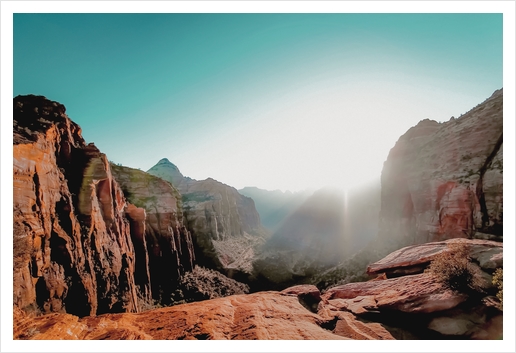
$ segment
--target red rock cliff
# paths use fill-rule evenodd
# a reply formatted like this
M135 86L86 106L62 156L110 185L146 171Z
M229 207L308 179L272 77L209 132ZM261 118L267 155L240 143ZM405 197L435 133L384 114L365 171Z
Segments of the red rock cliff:
M194 252L192 237L186 226L183 218L181 196L177 190L168 182L157 177L136 169L122 166L112 165L112 171L116 179L120 184L126 196L131 202L145 210L146 216L144 220L145 224L143 234L138 233L138 237L134 241L136 251L142 253L137 258L136 267L137 265L136 278L137 282L143 292L148 290L147 285L151 284L153 298L163 304L170 304L171 293L177 288L177 282L185 272L192 270L195 257ZM130 219L135 219L134 215L129 215ZM138 258L147 259L139 262Z
M382 172L382 202L380 218L380 238L405 245L456 238L480 238L501 240L503 225L503 90L497 90L490 98L459 118L442 123L430 120L424 120L406 132L391 150Z
M164 158L151 168L148 173L168 181L174 185L182 195L184 212L189 229L192 233L197 250L198 262L205 266L210 267L230 275L241 272L249 274L252 270L252 262L256 255L256 250L265 240L269 236L269 232L261 225L260 217L255 207L253 200L238 193L236 189L211 178L199 181L184 177L176 166Z
M14 97L13 141L14 201L13 205L14 229L13 239L14 243L14 304L27 311L56 312L66 312L81 316L112 312L138 312L137 293L134 276L135 268L135 252L130 233L130 224L125 215L126 202L121 189L112 176L107 158L92 144L86 145L81 135L81 128L71 121L65 113L65 106L42 97L29 95Z

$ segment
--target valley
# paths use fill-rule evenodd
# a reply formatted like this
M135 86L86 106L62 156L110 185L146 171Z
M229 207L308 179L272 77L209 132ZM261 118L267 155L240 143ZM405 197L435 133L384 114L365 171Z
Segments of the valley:
M13 142L13 248L13 339L357 339L497 339L503 336L503 312L494 272L503 269L503 89L461 116L442 123L427 119L408 129L391 149L378 182L366 188L352 190L347 193L325 188L309 192L286 193L249 187L238 190L212 178L197 180L183 175L177 166L164 157L146 172L110 161L94 144L84 141L81 128L68 117L65 106L41 96L28 95L14 97ZM457 288L431 269L449 255L458 260L466 280Z

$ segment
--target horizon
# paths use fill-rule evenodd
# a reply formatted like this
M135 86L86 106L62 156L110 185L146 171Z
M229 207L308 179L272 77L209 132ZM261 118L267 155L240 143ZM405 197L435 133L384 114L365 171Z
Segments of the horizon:
M14 18L14 95L37 94L65 105L69 117L81 127L87 143L93 142L113 162L147 171L162 158L168 158L186 176L199 180L211 178L239 189L251 185L266 190L299 191L329 186L346 189L379 180L383 163L399 137L421 120L428 119L444 122L467 112L503 86L502 67L502 14L134 14L16 14ZM59 43L60 55L48 49L49 43Z
M15 13L62 12L191 12L308 12L380 12L447 13L498 13L503 19L503 87L501 83L501 58L497 82L486 84L476 80L478 72L470 77L456 65L451 65L450 81L456 84L440 86L427 82L424 88L434 93L426 99L420 99L405 110L414 115L395 131L389 133L391 140L384 144L387 148L382 162L377 164L373 172L381 168L390 149L401 135L420 120L427 118L446 122L452 115L458 117L486 99L497 89L504 88L506 94L504 107L505 161L504 166L506 180L514 181L514 97L514 3L506 2L469 1L459 2L320 2L307 1L283 2L171 2L153 2L145 3L138 1L112 3L94 2L31 2L30 10L24 2L2 2L2 107L2 145L3 157L2 205L4 210L11 206L12 196L12 180L7 171L11 172L12 153L10 127L12 110L11 105L16 74L13 70L13 22ZM61 87L60 93L49 93L42 90L19 93L24 94L41 94L52 100L59 101L66 106L71 119L83 128L86 142L94 142L108 158L135 168L148 169L161 158L166 157L173 161L185 175L198 179L204 179L210 175L194 175L196 168L182 165L176 154L159 154L150 159L149 165L137 165L129 160L131 153L138 157L141 147L122 146L118 149L107 145L100 129L90 131L90 113L105 107L110 98L97 99L111 87L105 86L96 100L89 101L93 95L84 95L83 87L78 84ZM212 351L245 351L250 349L241 341L213 341L207 342L175 341L174 345L180 350L189 351L207 350L207 343ZM386 345L399 352L411 352L423 349L414 347L413 341L355 341L346 343L346 347L358 351L386 350ZM12 322L10 315L4 315L2 322L4 337L2 346L16 350L42 350L41 343L35 341L15 342L11 340ZM12 263L11 237L3 237L3 266L2 297L9 299L12 294L12 283L9 270ZM257 341L252 344L262 350L296 348L306 351L321 351L321 341L305 341L286 344L272 341ZM48 59L47 51L52 51L56 59L77 43L62 44L59 38L45 38L39 51L28 52L36 58L42 56ZM488 351L494 348L510 351L514 341L506 336L507 340L493 341L462 341L461 345L473 351ZM514 293L514 255L514 237L505 238L506 258L506 291ZM148 349L149 343L132 341L124 344L119 341L102 342L102 349L110 349L114 351ZM504 184L504 207L510 215L514 209L514 182ZM10 213L2 212L2 230L7 234L12 233ZM59 351L73 351L77 349L69 340L50 348ZM504 320L505 324L514 322L513 304L508 300ZM425 89L408 85L409 98L424 96ZM444 349L443 341L425 341L424 348L437 350ZM81 341L81 348L99 350L98 342ZM474 47L468 62L487 49L478 45ZM446 64L449 52L437 53L438 64ZM515 234L514 222L506 222L504 234ZM437 69L428 71L429 77L442 78L444 71ZM324 350L338 351L341 347L325 343ZM2 307L6 313L12 308L9 300L5 300ZM235 186L223 177L212 176L217 180ZM163 351L163 346L151 343L152 349ZM104 112L100 118L110 122L110 115ZM467 80L461 84L456 80L459 75ZM37 81L41 79L41 73L32 78ZM122 102L130 102L120 93ZM32 69L35 73L42 68L37 66ZM293 160L299 159L301 155L294 155ZM59 85L65 79L59 76ZM67 78L67 82L74 83L73 79Z

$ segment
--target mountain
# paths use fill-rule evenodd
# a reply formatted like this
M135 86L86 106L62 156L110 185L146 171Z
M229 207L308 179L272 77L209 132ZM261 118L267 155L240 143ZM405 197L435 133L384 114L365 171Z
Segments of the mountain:
M326 262L338 260L337 252L352 253L357 240L347 236L355 234L364 239L370 230L366 222L374 223L378 192L374 187L343 199L335 191L319 190L288 216L271 238L261 224L253 200L238 193L235 189L212 179L198 181L186 178L167 159L158 163L175 172L169 182L134 169L113 165L94 145L83 140L80 127L68 118L64 106L40 96L17 96L13 101L13 339L437 339L501 339L503 332L503 91L499 90L484 102L462 116L444 123L425 120L403 134L390 152L382 172L378 236L353 255L346 256L334 267ZM300 280L318 285L298 285L279 291L245 294L250 287L198 266L207 263L226 273L284 286ZM153 299L162 297L170 294L172 307L157 309ZM348 224L353 231L338 237ZM204 300L182 305L181 300ZM256 259L267 266L258 267Z
M314 276L310 281L322 288L332 284L359 280L364 278L363 268L368 264L404 246L457 238L503 240L503 89L496 91L486 100L458 118L452 117L449 121L442 123L426 119L421 121L402 135L391 150L384 164L381 177L381 205L378 235L362 250L351 258L343 261L338 265Z
M302 205L305 200L313 193L309 191L295 192L288 191L284 192L277 190L271 191L262 189L255 187L246 187L237 191L240 192L238 193L253 199L263 225L272 232L276 231L287 217Z
M378 234L378 218L380 207L380 192L379 185L373 185L347 192L332 188L324 188L316 191L286 217L270 238L264 245L254 264L256 275L261 278L261 282L269 282L273 288L282 288L296 283L336 265L360 250Z
M16 306L30 312L68 312L79 316L94 315L109 312L139 312L139 293L135 278L136 261L146 261L136 258L135 248L130 230L130 224L139 221L126 216L129 207L119 185L113 177L108 160L93 144L86 144L81 135L81 128L71 121L65 113L65 107L44 97L31 95L15 97L13 103L13 222L14 264L13 300ZM133 205L133 215L143 212Z
M259 215L251 198L242 195L234 188L210 178L199 181L183 176L177 167L164 157L156 165L149 169L148 173L159 177L172 183L182 195L183 208L188 227L192 232L195 245L200 250L198 254L198 261L201 265L218 270L232 277L241 275L245 277L252 272L252 262L256 256L256 250L268 237L269 233L261 224Z
M380 237L384 240L397 244L412 244L456 238L481 238L501 240L503 235L503 92L501 88L485 101L460 117L441 123L430 120L424 120L401 136L389 153L382 172L382 206L380 218Z
M40 96L29 95L14 97L13 122L13 256L13 300L15 307L32 314L66 312L80 317L115 312L138 312L152 307L213 298L233 294L247 293L249 288L217 272L204 269L195 261L196 250L185 221L181 195L169 182L138 170L113 164L92 144L86 144L81 135L81 128L66 116L64 106Z
M185 225L182 209L181 195L170 183L166 181L137 169L111 164L111 171L129 201L137 207L144 210L144 214L139 218L133 214L132 207L127 210L132 219L140 219L144 224L137 229L133 229L133 241L136 252L142 253L138 258L146 259L146 261L136 262L136 283L152 284L152 298L163 305L170 304L172 295L177 288L177 282L184 275L185 271L191 271L195 260L194 247L191 234ZM141 291L149 291L146 287L140 285Z

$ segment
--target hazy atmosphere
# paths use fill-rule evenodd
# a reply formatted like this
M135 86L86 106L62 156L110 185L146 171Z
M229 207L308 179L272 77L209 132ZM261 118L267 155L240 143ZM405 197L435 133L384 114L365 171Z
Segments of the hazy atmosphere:
M506 1L423 2L297 1L25 2L1 1L2 52L2 313L2 351L51 351L97 350L132 351L150 350L263 351L453 351L456 346L473 351L510 351L514 345L514 219L515 157L515 3ZM63 344L40 345L43 339ZM193 342L209 339L207 346Z
M401 134L424 118L442 121L464 113L502 87L502 14L14 14L14 95L37 94L64 104L70 117L82 127L85 141L92 142L114 162L147 170L163 157L177 165L183 174L199 180L210 177L237 188L252 186L266 189L299 190L327 185L347 188L379 177L383 162Z

